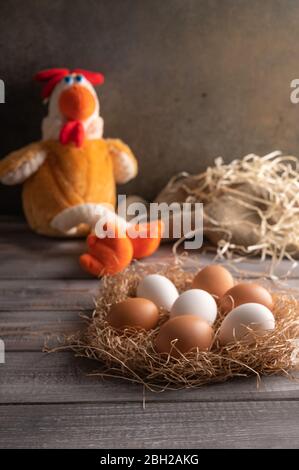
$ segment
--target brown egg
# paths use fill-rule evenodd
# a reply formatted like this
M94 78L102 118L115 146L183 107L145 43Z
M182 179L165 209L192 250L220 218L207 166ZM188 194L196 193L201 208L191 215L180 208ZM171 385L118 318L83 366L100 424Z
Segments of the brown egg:
M263 287L255 283L241 283L236 285L232 288L228 290L225 294L220 300L219 304L222 311L226 313L230 311L234 308L242 304L249 303L257 303L266 306L270 311L273 307L273 302L271 294Z
M209 349L213 340L214 332L209 324L197 316L191 315L184 315L172 318L162 325L155 341L156 350L160 353L170 353L174 357L179 357L179 352L184 353L188 352L193 349L197 348L201 351L205 351ZM175 346L177 350L173 348L171 342L176 339L177 339Z
M222 297L226 293L228 289L232 288L234 284L234 280L232 276L229 271L220 265L209 265L204 268L197 273L193 280L192 288L202 289L217 297Z
M153 328L157 325L159 318L159 312L157 306L149 300L142 298L131 298L113 305L112 306L107 316L107 320L113 328L122 330L129 327L148 330Z

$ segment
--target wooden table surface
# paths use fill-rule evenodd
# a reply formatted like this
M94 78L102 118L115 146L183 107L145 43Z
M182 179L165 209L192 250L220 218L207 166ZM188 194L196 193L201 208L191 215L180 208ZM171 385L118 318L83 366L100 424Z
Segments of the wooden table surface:
M0 448L253 448L299 448L299 384L282 377L264 378L258 390L255 378L236 380L199 389L156 394L146 391L145 396L147 406L143 409L143 387L116 380L100 380L87 375L97 366L93 361L76 358L68 352L49 354L42 352L45 337L52 333L74 332L81 324L80 313L90 313L93 308L93 300L100 282L90 278L78 268L78 254L84 250L84 241L69 241L52 240L32 234L23 222L2 218L0 222L0 336L5 342L6 362L0 366ZM243 268L252 272L265 269L265 264L256 262L243 264ZM292 286L298 285L299 268L295 268L288 283ZM169 257L169 251L163 248L154 258ZM289 269L288 261L280 266L280 275ZM201 256L202 263L207 263L210 258Z

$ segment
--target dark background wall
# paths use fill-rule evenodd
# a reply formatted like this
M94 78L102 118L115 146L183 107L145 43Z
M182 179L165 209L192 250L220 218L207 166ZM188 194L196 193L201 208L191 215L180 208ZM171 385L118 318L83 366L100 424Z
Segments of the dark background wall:
M0 156L39 137L41 120L45 111L41 103L38 86L30 78L38 69L56 66L80 67L102 71L106 77L106 84L99 89L106 136L118 136L131 145L140 161L140 175L125 188L129 193L137 192L149 198L153 197L171 175L182 170L198 172L213 162L214 158L221 155L228 161L250 152L265 153L277 148L299 155L299 107L290 103L290 81L299 76L299 0L35 0L6 0L0 2L0 77L6 82L6 104L0 104ZM21 210L19 189L0 187L0 212L16 212Z

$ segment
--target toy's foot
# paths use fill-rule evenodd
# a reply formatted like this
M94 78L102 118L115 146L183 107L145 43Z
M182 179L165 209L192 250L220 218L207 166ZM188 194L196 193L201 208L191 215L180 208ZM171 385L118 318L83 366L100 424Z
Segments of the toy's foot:
M103 264L94 257L87 253L82 255L81 255L79 259L81 267L86 271L95 276L98 277L102 275L102 273L105 274Z
M90 234L87 239L88 253L80 256L80 263L83 269L96 276L110 275L118 273L127 267L130 263L133 257L133 247L129 237L117 237L117 233L115 238L98 238L95 234Z
M69 207L65 209L60 212L52 219L50 224L52 228L66 235L72 235L74 230L76 231L78 227L83 224L90 227L89 231L94 228L97 222L103 217L105 220L110 221L115 219L115 213L111 210L105 204L89 203L84 203Z
M163 222L159 221L149 223L141 224L133 229L132 226L128 230L127 235L119 235L116 227L112 227L114 231L114 238L99 238L94 234L90 234L87 239L88 253L81 255L80 259L80 263L83 269L95 276L112 275L122 271L129 265L133 258L139 259L144 257L149 256L155 252L159 246L163 227ZM138 238L133 238L134 233Z
M159 247L163 230L163 222L159 220L141 224L137 227L138 238L130 236L131 231L129 227L127 231L133 246L133 258L140 259L152 255ZM133 228L136 229L136 227Z

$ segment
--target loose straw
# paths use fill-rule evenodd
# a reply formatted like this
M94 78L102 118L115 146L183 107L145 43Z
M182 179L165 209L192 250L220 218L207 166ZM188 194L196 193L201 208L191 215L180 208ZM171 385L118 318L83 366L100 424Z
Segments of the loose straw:
M206 233L216 232L220 234L217 246L217 257L233 260L233 255L239 254L245 257L259 255L262 261L269 255L272 261L269 274L274 276L275 268L284 257L292 262L291 270L298 264L295 260L299 253L299 164L297 158L292 156L283 156L280 151L275 151L262 157L254 154L250 154L241 159L234 160L226 165L221 157L217 158L214 165L198 175L190 175L185 172L175 176L169 182L163 192L175 196L178 190L183 191L186 197L186 201L196 201L204 203L204 222ZM239 220L234 221L234 215L232 210L232 219L228 226L221 221L211 218L205 210L205 205L218 200L225 194L233 204L234 202L244 208L244 218L241 225L248 225L248 231L253 230L258 240L253 246L244 246L238 243L238 232ZM257 224L246 220L246 211L256 214L261 223ZM183 240L176 244L176 249Z

